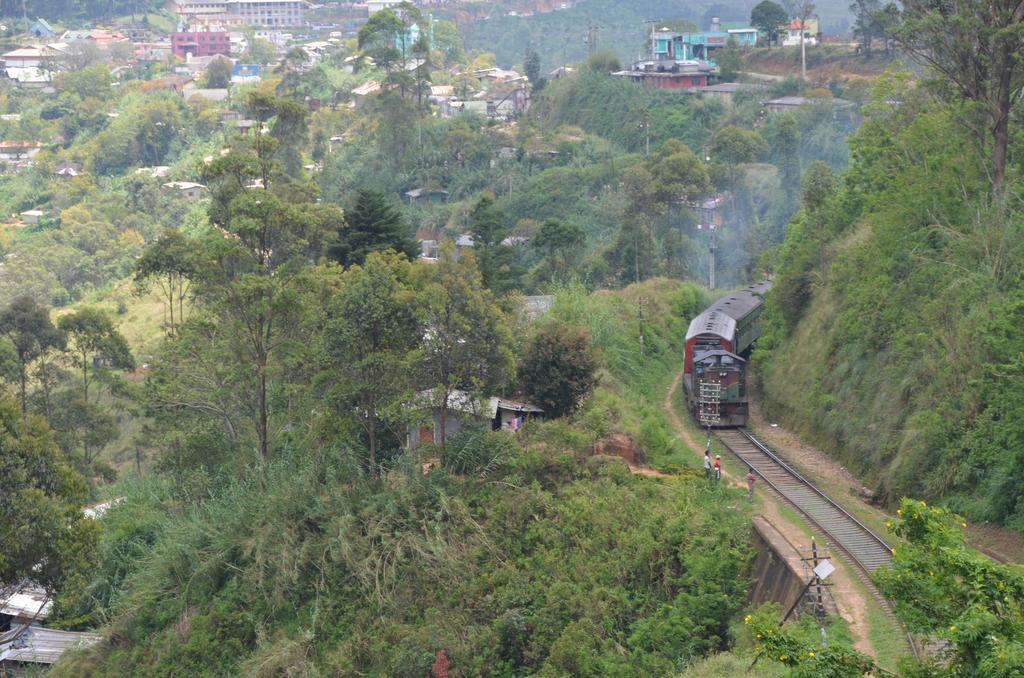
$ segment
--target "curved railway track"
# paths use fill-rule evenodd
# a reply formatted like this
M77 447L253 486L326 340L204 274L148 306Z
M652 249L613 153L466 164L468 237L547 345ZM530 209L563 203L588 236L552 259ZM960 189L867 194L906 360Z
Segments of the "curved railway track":
M892 547L878 535L822 492L764 444L744 429L720 429L715 432L720 441L778 494L798 510L823 533L830 545L847 556L856 567L854 572L875 598L886 614L902 629L902 624L896 619L888 600L883 597L869 577L870 573L888 564L892 558ZM905 640L912 653L918 655L918 647L912 636L908 633Z
M889 563L892 557L892 548L885 541L817 488L754 436L742 429L717 430L718 437L734 455L750 467L770 486L830 538L833 543L868 574Z

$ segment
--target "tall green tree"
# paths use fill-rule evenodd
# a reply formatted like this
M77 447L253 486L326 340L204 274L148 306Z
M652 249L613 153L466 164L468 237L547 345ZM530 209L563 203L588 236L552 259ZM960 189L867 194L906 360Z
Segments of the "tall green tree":
M338 230L336 240L329 245L327 250L328 256L346 266L363 263L371 252L379 252L391 249L410 258L417 256L418 248L410 229L398 211L381 192L372 190L360 190L351 206L345 213L345 224Z
M190 241L177 230L168 229L157 241L147 248L136 262L134 274L135 283L141 289L146 289L152 284L156 285L164 301L168 335L175 334L177 327L185 322L185 302L190 298L192 281L197 273L197 259L195 253L195 243Z
M59 589L67 591L66 583L84 575L99 537L99 525L84 516L81 509L88 497L87 485L53 441L53 434L41 417L22 415L13 399L0 394L0 534L0 540L4 545L0 558L0 590L29 578L52 593Z
M323 337L324 372L319 378L327 388L328 397L362 426L367 437L371 477L377 477L381 439L391 423L401 424L397 412L410 396L414 382L411 378L422 333L412 281L412 265L396 253L370 253L363 264L352 266L342 277L340 289L331 301ZM402 441L401 430L393 430L395 441Z
M934 0L908 0L903 2L902 21L893 34L900 45L918 60L931 68L940 77L940 92L954 93L956 97L971 104L973 112L988 130L979 134L981 138L990 137L991 185L1001 191L1004 184L1010 136L1011 110L1021 91L1024 62L1020 56L1024 46L1024 5L1014 0L956 0L949 2Z
M107 369L134 369L134 360L127 342L106 313L93 307L84 307L76 312L60 317L57 328L66 335L68 343L68 354L73 365L81 373L82 400L87 403L90 401L90 388L96 379L97 373L101 374Z
M853 35L861 41L861 46L865 54L871 54L872 45L878 29L877 15L882 9L881 0L853 0L849 6L849 10L854 16Z
M550 219L542 223L531 241L532 246L543 253L543 258L537 270L533 274L535 279L563 281L571 275L575 264L579 261L585 241L585 234L582 228L574 223Z
M589 333L583 328L564 325L549 325L540 328L530 342L518 367L518 374L522 390L532 402L543 409L546 416L560 417L572 414L592 392L597 383L598 356L591 343Z
M439 434L443 446L446 435L446 427L454 391L461 390L473 395L488 394L504 384L514 371L514 362L511 350L511 333L507 318L496 302L493 293L486 288L472 252L463 251L458 257L449 242L442 247L439 262L423 269L424 279L420 286L420 304L424 311L425 329L420 366L424 387L429 390L431 405L439 414Z
M226 57L222 56L216 56L209 64L205 72L206 84L207 88L224 88L228 87L231 81L231 76L233 65L232 61Z
M360 29L357 41L359 48L363 54L372 58L377 66L385 71L389 82L399 85L402 94L412 83L406 68L410 59L429 51L429 45L417 46L420 41L415 35L418 30L425 41L427 25L421 11L410 2L402 2L394 7L375 12Z
M279 367L276 353L300 339L295 336L303 310L298 298L308 264L322 253L326 236L342 224L341 211L334 205L316 203L316 193L291 180L277 159L278 141L258 129L249 143L238 142L231 153L214 161L203 172L213 192L208 216L215 227L198 246L201 258L195 283L196 300L215 321L219 339L230 346L238 387L244 392L249 416L254 425L257 449L262 460L269 459L273 434L270 386ZM268 118L290 103L262 95L252 95L248 105Z
M659 205L660 209L667 212L671 204L680 201L690 202L705 197L711 193L713 189L705 165L688 146L675 139L670 139L652 156L645 163L652 179L651 196Z
M33 297L21 296L14 299L9 306L0 313L0 333L7 337L14 347L18 362L19 396L22 413L27 412L27 376L29 365L49 349L63 349L65 345L65 335L53 325L48 308L38 304Z
M777 42L780 31L789 23L789 15L781 5L771 0L763 0L751 10L750 23L765 35L769 50L772 43Z
M469 222L476 259L485 285L497 294L501 295L518 288L521 282L522 271L516 260L515 249L506 242L511 230L505 225L504 215L488 195L479 200L470 213Z

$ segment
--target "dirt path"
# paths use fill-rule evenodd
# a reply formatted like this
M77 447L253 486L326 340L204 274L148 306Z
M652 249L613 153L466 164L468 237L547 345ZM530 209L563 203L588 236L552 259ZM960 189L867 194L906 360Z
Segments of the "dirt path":
M849 626L855 650L877 659L876 653L869 636L868 610L869 606L868 594L855 583L855 577L843 560L834 560L837 570L832 576L832 593L839 613ZM780 509L781 499L767 491L760 491L758 495L762 514L797 550L810 551L810 546L806 530L783 515ZM683 375L680 371L669 388L662 404L676 434L695 456L701 456L702 445L695 439L691 431L684 423L674 405L674 395L680 387ZM728 479L733 477L724 468L723 473ZM738 486L743 484L732 480L729 485ZM818 542L824 543L819 533Z

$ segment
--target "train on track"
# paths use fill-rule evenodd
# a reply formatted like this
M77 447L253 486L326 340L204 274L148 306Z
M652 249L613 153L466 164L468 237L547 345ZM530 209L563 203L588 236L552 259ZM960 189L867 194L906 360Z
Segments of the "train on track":
M684 366L684 385L688 409L703 427L740 427L746 424L748 413L746 366L752 344L760 336L760 319L763 309L764 296L773 284L769 281L765 281L719 298L691 322L686 336Z

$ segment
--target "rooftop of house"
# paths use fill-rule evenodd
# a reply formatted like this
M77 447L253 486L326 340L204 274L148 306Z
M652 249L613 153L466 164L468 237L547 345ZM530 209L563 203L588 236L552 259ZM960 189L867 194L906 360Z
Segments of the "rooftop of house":
M823 103L829 103L835 107L844 108L854 106L853 102L844 99L828 97L786 96L761 102L764 105L783 107L798 107L806 105L811 105Z
M461 390L453 390L448 397L448 409L454 412L484 417L492 419L496 416L499 410L539 414L543 414L543 409L529 402L515 399L496 397L482 398ZM429 390L418 393L412 406L419 408L432 408L436 403L436 394Z
M352 94L355 96L365 96L381 89L381 84L377 81L370 80L352 90Z
M43 588L31 583L27 583L9 593L0 594L0 614L20 618L34 618L41 621L48 617L52 606L52 601Z
M193 182L183 181L173 181L162 184L162 187L182 191L194 189L206 189L205 185Z
M806 32L817 33L819 32L819 20L815 18L808 18L803 20L803 27ZM793 19L788 26L788 30L795 31L799 31L801 28L801 19Z
M102 640L101 636L84 632L64 631L32 625L27 627L17 627L0 636L0 664L7 662L17 662L47 664L54 664L66 651L76 648L91 645Z
M763 91L767 89L766 85L754 83L749 83L729 82L727 83L720 83L699 89L698 92L721 93L726 93L730 94L745 91Z

